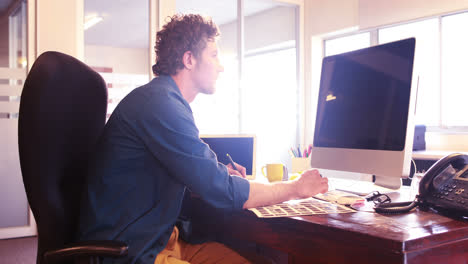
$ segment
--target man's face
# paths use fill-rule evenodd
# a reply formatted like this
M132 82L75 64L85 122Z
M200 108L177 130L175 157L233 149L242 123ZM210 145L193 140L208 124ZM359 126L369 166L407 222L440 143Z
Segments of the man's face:
M213 94L215 91L216 81L218 77L219 73L224 71L224 67L220 63L218 55L218 50L217 46L216 41L212 40L208 40L205 48L201 53L198 59L196 59L196 63L194 71L194 78L195 86L199 93L208 94Z

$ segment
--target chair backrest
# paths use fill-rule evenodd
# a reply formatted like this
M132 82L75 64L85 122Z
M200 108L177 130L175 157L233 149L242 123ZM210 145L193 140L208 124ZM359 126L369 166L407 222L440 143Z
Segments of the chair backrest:
M20 164L27 196L31 208L37 223L38 233L38 255L37 262L40 263L44 251L60 247L74 240L78 226L79 210L81 194L86 176L88 160L105 124L107 105L107 89L104 81L101 76L83 63L71 56L56 52L45 52L37 58L25 81L20 103L18 132Z

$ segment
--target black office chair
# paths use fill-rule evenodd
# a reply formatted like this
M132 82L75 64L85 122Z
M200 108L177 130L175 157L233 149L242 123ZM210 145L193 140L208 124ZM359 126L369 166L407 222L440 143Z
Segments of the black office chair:
M27 197L37 223L38 233L38 246L37 263L99 263L103 257L118 257L127 255L128 248L126 244L116 241L86 241L74 243L78 226L80 199L85 182L88 159L105 124L107 105L107 90L104 81L97 73L80 61L70 56L56 52L46 52L38 57L25 81L21 97L18 128L20 164Z

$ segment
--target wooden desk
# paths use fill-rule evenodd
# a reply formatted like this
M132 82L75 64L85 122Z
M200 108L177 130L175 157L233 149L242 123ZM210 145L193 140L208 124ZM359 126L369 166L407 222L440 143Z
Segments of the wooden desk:
M208 235L213 239L222 241L227 237L253 242L287 253L289 263L427 263L468 263L468 221L451 219L431 212L425 212L418 209L408 214L389 216L367 212L363 212L296 217L263 219L257 217L249 211L233 212L225 212L212 208L200 200L194 199L192 203L193 230L198 234Z

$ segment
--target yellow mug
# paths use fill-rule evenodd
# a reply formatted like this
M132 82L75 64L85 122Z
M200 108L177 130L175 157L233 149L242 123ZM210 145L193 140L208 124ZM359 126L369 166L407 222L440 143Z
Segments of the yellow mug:
M288 171L286 166L280 163L275 163L271 164L267 164L263 166L261 170L263 175L267 178L269 182L281 181L283 180L284 181L288 180ZM265 171L266 168L266 173Z

